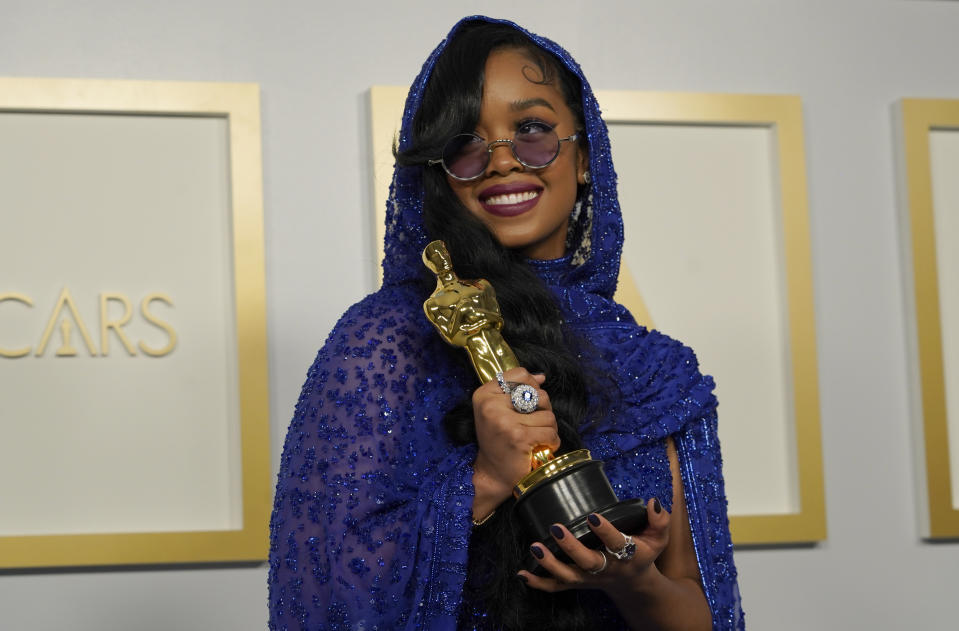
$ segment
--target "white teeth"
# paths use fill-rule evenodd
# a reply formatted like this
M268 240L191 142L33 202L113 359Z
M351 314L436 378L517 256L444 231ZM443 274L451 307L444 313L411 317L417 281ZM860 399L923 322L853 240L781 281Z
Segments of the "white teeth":
M519 193L513 193L494 196L486 199L484 203L491 205L509 205L516 204L534 199L539 196L539 191L526 191Z

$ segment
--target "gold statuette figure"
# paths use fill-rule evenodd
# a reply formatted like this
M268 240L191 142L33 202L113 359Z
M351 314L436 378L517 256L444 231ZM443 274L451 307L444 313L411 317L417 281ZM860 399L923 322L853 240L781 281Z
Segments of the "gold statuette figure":
M519 365L516 356L501 335L503 321L492 284L483 279L466 281L459 279L453 270L449 254L443 241L433 241L423 251L423 262L437 277L437 288L424 303L425 316L431 321L445 341L454 346L466 348L480 381L484 384L495 379L497 373L504 372Z
M624 532L640 531L646 526L646 512L642 500L619 501L603 471L603 462L591 459L588 449L580 449L555 457L547 446L536 446L530 455L530 471L514 485L513 494L517 499L514 510L516 518L529 535L553 551L561 560L567 559L548 532L551 524L564 523L576 539L597 550L602 544L587 526L587 515L598 512ZM500 373L518 366L517 358L502 336L503 320L492 285L486 280L461 280L454 272L448 251L443 241L435 241L426 246L422 256L425 264L437 277L437 288L424 303L425 314L446 342L454 346L465 348L482 383L498 380L504 393L514 395L522 389L535 390L526 384L513 384L505 381ZM536 406L537 396L527 409L514 399L513 408L522 413L532 413ZM529 569L535 572L538 564Z

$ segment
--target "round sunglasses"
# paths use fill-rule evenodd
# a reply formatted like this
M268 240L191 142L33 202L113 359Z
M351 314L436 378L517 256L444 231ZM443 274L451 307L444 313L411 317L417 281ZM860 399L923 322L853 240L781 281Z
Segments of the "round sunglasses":
M552 128L541 125L520 128L511 139L499 139L489 142L474 133L465 133L454 136L446 143L440 158L428 160L427 164L431 166L440 164L449 176L460 181L471 181L483 175L490 161L493 148L503 144L509 145L516 160L528 168L535 169L545 168L555 160L559 153L561 143L575 141L578 137L578 132L560 139Z

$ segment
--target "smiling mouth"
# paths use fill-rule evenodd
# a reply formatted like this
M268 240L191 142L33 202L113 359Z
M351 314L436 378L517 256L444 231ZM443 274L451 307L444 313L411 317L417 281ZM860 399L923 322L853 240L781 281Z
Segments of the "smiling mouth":
M539 188L526 189L528 190L498 192L493 189L493 194L480 196L479 201L483 209L490 214L503 217L513 217L523 214L536 206L543 191Z
M530 190L524 192L496 195L481 199L484 204L492 206L502 206L519 204L537 198L540 194L540 190Z

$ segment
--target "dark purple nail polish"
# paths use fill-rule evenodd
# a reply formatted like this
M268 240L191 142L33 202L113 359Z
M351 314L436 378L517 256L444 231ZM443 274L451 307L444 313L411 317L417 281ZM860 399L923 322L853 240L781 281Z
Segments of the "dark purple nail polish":
M544 551L538 546L534 545L530 547L532 555L538 559L544 559Z
M589 514L587 518L590 524L597 527L600 525L600 521L599 516L594 513L590 514Z
M564 535L562 528L558 525L554 524L554 525L550 526L550 531L553 537L557 539L563 539Z
M521 582L525 583L524 584L528 583L528 579L525 575L519 574L517 576Z
M661 513L662 509L662 506L658 498L655 498L653 502L653 508L656 513Z

